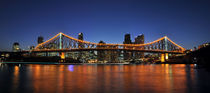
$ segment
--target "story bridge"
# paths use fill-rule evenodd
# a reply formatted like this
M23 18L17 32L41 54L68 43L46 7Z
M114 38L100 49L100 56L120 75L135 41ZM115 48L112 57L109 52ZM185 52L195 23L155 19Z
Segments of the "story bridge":
M69 36L61 32L56 35L48 40L42 43L37 45L31 52L36 53L40 53L44 52L46 53L55 52L59 53L60 57L63 59L65 59L67 51L68 52L74 52L93 51L117 51L121 53L121 51L124 51L124 53L127 51L131 52L156 53L160 53L161 55L161 61L164 62L167 58L168 60L168 54L183 54L185 50L185 49L174 42L166 36L163 37L149 43L141 44L111 44L99 43L95 43L87 41L77 39Z

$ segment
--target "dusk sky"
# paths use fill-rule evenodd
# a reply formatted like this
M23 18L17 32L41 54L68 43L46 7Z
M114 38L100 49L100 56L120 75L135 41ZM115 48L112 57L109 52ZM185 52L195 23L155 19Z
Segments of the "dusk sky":
M187 49L190 49L194 47L199 45L210 41L210 0L143 0L145 1L138 0L134 1L130 0L104 0L106 1L98 0L94 1L86 0L68 0L64 1L60 0L59 1L49 0L13 0L1 0L0 3L0 50L12 50L12 44L18 41L22 49L28 49L27 47L32 45L37 46L37 37L41 35L46 40L50 38L60 32L62 32L70 36L77 38L78 33L82 32L84 35L84 40L92 42L98 42L102 40L107 43L123 43L125 33L130 33L133 41L135 37L140 34L145 34L145 43L150 42L155 40L166 35L173 41Z

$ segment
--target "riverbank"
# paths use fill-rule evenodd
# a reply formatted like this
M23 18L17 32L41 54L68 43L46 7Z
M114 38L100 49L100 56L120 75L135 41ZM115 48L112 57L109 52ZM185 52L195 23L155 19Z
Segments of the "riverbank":
M99 65L110 65L114 64L118 65L116 64L121 65L127 65L131 63L69 63L55 62L0 62L0 63L7 64L49 64L62 65L81 65L85 64L90 65L88 64L92 65L90 64L94 65L96 64Z
M140 63L131 63L127 62L123 63L70 63L56 62L0 62L1 65L1 63L4 64L47 64L45 65L49 64L50 66L50 64L59 65L129 65L144 64L190 64L188 63L178 63L174 62L172 63L168 62L158 63L148 63L144 62Z

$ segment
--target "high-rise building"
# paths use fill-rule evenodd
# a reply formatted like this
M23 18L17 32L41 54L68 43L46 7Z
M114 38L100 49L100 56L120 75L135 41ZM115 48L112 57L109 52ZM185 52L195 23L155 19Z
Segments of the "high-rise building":
M123 44L131 44L132 43L131 39L130 34L126 34L124 38L124 40Z
M83 33L79 33L78 35L78 39L81 40L83 40Z
M138 35L135 39L134 44L144 44L144 34L140 34L142 35Z
M132 52L127 51L123 51L123 54L124 60L130 60L132 57ZM130 34L125 34L124 40L123 44L132 44L132 43L131 39ZM123 47L126 48L130 48L128 47Z
M144 34L140 34L142 35L138 35L135 39L134 44L144 44ZM135 60L136 59L143 58L144 57L144 53L142 52L135 52L134 55ZM142 47L143 49L145 48L143 47Z
M86 51L79 51L78 54L78 59L83 62L85 62L83 61L88 58L86 58L88 52ZM80 40L84 40L83 35L83 33L79 33L78 36L79 41ZM80 42L78 42L78 47L80 48L84 48L84 44Z
M81 40L83 40L83 33L79 33L78 35L78 39ZM83 43L78 42L80 43L78 43L79 48L83 48L84 47Z
M19 43L17 42L16 41L13 45L12 50L13 48L13 52L19 52L21 50L20 47Z
M41 36L39 36L37 40L37 43L40 44L44 42L43 40L45 39ZM36 53L37 56L45 56L45 53Z
M41 36L39 36L38 39L38 44L44 43L43 42L44 38Z

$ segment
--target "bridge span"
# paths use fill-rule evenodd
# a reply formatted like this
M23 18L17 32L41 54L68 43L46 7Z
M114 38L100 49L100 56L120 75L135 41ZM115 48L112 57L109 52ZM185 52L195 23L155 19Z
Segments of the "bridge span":
M36 46L31 52L37 53L46 52L59 52L61 57L61 58L65 58L65 53L68 52L73 52L78 51L76 52L89 51L121 51L125 53L126 51L135 52L142 52L155 53L159 53L161 54L161 58L165 59L161 61L165 61L168 57L168 54L183 54L185 50L184 48L174 42L166 36L163 37L151 42L143 44L111 44L95 43L87 41L77 39L69 36L61 32L56 35L48 40Z

